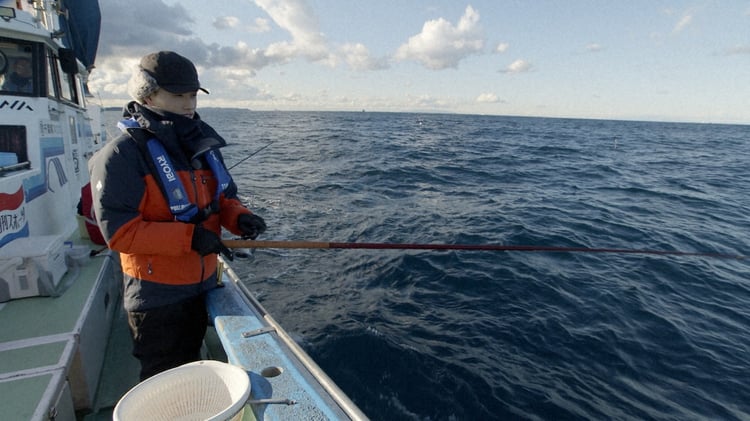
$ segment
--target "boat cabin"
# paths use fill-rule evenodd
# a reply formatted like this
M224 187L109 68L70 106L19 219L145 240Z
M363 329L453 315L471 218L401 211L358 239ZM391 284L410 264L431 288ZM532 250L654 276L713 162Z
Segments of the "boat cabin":
M0 194L23 197L20 201L0 201L0 247L17 238L29 236L54 235L69 236L77 227L71 213L75 211L81 187L88 183L87 159L103 144L101 107L87 102L86 80L88 72L73 50L65 47L61 39L64 31L57 29L51 32L44 26L52 23L55 11L28 11L14 7L6 7L7 1L0 1L0 121Z

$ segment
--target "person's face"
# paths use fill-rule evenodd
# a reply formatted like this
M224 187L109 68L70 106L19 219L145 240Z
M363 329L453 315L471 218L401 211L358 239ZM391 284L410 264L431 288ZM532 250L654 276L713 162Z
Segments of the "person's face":
M145 100L146 104L154 108L191 118L194 116L197 104L197 91L193 91L180 94L172 93L160 88Z
M31 69L31 65L29 61L21 59L16 62L14 67L14 71L20 76L26 78L31 77L32 73Z

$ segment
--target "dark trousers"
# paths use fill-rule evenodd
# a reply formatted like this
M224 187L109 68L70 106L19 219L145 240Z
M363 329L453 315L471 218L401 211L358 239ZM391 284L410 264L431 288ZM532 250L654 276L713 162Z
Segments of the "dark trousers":
M140 377L141 381L156 374L183 364L201 359L200 351L207 326L208 319L205 303L205 296L202 295L177 303L137 312L128 312L128 320L134 344L133 355L141 362L141 370Z

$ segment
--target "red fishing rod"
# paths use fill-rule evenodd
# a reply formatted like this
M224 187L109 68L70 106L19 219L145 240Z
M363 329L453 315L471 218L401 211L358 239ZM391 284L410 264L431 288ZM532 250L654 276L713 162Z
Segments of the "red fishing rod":
M731 259L746 259L748 256L718 253L688 252L681 251L638 249L604 248L570 247L540 246L526 245L475 244L437 244L403 243L363 243L341 242L301 241L267 241L245 240L222 240L228 248L258 248L281 249L381 249L420 250L456 250L479 251L505 251L538 252L594 253L639 254L684 256L694 256Z

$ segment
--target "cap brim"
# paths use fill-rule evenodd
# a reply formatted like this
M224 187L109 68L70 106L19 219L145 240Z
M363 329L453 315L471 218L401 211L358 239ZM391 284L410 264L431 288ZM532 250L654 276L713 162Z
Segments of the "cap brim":
M160 88L164 89L170 93L179 94L198 91L198 90L202 91L207 94L210 92L204 88L200 87L180 85L166 85L164 86L160 86Z

